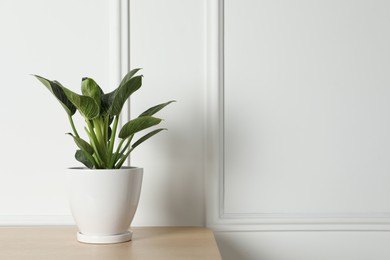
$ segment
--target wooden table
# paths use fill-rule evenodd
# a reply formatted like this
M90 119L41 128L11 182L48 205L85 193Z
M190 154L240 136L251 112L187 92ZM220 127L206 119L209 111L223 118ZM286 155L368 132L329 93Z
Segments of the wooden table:
M196 227L148 227L132 228L133 232L133 240L129 242L117 244L102 245L84 244L76 241L76 227L0 227L0 260L11 260L27 259L32 260L65 260L81 259L86 260L90 259L99 260L142 259L183 259L187 260L194 259L221 259L213 233L209 229Z

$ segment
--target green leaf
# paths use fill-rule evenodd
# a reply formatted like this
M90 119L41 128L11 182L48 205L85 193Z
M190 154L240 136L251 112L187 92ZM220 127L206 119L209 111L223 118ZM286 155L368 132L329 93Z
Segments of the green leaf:
M94 151L94 150L90 144L86 141L79 137L74 136L72 133L67 133L67 134L72 136L77 146L82 150L86 152L91 155L93 155Z
M157 105L153 107L152 107L145 111L141 114L140 113L139 117L146 116L151 116L158 112L166 106L173 102L177 102L174 100L171 101Z
M34 76L54 95L63 107L69 116L70 116L74 115L76 111L76 107L71 103L60 86L54 82L37 75L32 75Z
M107 115L109 109L110 109L112 102L113 104L114 95L116 91L116 90L113 91L109 93L105 94L104 93L101 97L101 109L100 114L103 116Z
M60 85L67 97L79 111L83 116L84 118L89 119L93 119L99 116L99 112L100 110L99 106L95 101L94 99L88 96L80 95Z
M94 160L92 156L86 152L82 150L77 150L75 154L75 159L82 163L87 167L91 169L93 168L94 164Z
M120 86L122 86L126 84L140 69L141 71L141 68L137 68L135 69L134 69L130 71L125 75L120 84Z
M119 112L117 107L115 110L111 108L114 102L117 103L116 106L118 105L119 107L119 97L115 97L118 95L122 95L124 94L117 93L120 89L127 88L128 91L133 91L125 98L125 102L126 100L131 94L137 90L140 86L134 90L128 88L135 86L129 86L130 79L141 69L139 68L129 71L127 74L122 80L118 88L111 92L103 95L101 97L101 115L106 115L106 113L108 113L113 116L119 114L123 106L124 102L123 103L120 107ZM122 90L121 93L125 92L126 91ZM114 113L114 112L118 112L119 113L115 114Z
M112 102L110 108L109 106L108 114L112 116L116 116L120 114L124 104L131 95L133 93L141 87L142 83L142 76L136 76L125 82L122 86L122 83L115 92L113 96Z
M162 121L161 119L149 116L145 116L143 117L139 117L129 121L123 126L119 134L120 138L124 139L140 131L158 124Z
M157 129L145 135L139 139L132 145L132 149L133 149L151 137L163 130L168 130L165 128L160 128L162 129Z
M84 78L82 79L82 83L81 90L83 95L93 98L97 105L100 107L101 101L101 95L103 95L104 94L102 90L94 80L90 78Z

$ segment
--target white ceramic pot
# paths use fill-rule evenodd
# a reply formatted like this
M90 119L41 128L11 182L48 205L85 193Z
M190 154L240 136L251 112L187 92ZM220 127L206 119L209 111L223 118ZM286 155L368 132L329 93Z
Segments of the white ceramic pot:
M101 244L112 243L118 243L131 240L132 232L128 230L136 211L138 205L142 183L143 169L134 167L123 167L120 169L98 169L94 170L83 168L72 168L68 169L69 190L70 205L72 213L79 230L77 237L78 241L86 243L97 243Z

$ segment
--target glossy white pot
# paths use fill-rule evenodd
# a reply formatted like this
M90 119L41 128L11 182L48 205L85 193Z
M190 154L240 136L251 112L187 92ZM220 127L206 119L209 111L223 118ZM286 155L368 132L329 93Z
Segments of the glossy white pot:
M120 169L109 169L111 170L99 169L94 170L83 168L72 168L68 169L69 190L69 200L72 214L79 230L77 237L78 241L86 243L96 243L100 244L125 242L131 240L132 234L129 228L136 211L138 205L142 183L143 169L134 167L124 167Z

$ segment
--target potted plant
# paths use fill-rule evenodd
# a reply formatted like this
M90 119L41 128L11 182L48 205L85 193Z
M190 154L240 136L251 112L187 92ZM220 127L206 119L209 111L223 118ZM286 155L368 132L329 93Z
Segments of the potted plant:
M74 92L63 86L57 81L52 81L38 75L34 75L58 100L66 112L72 129L71 136L78 148L75 154L75 159L82 163L85 167L68 168L70 204L71 211L79 230L77 237L80 242L91 243L117 243L131 240L132 232L128 230L135 213L139 199L144 169L136 167L128 167L122 166L133 150L149 138L166 129L159 128L149 132L133 142L134 136L141 131L157 125L163 120L152 116L174 100L151 107L118 129L119 118L123 107L128 98L142 86L142 75L135 76L139 69L130 70L115 90L109 93L104 93L97 83L91 78L83 78L81 85L81 95ZM84 128L87 138L83 138L79 133L72 119L77 110L85 120Z

